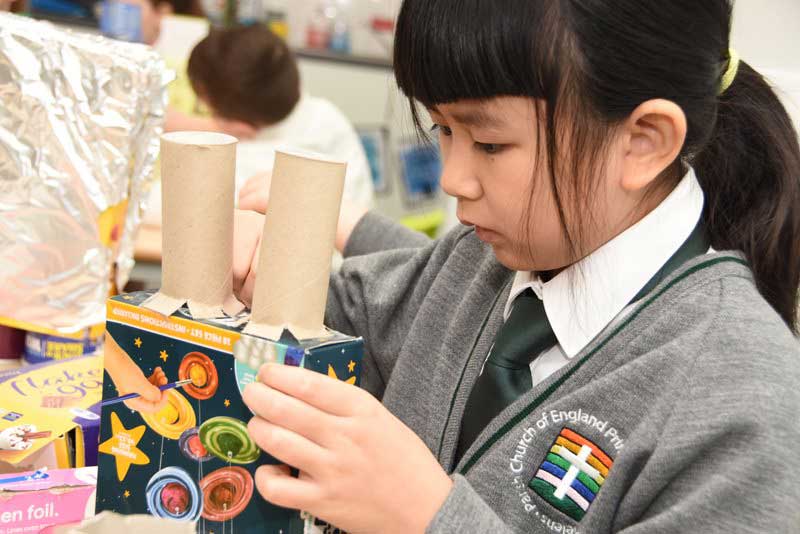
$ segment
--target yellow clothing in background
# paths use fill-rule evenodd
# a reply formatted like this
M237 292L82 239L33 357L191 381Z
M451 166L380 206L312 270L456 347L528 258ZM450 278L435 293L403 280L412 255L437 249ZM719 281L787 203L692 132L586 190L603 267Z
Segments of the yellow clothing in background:
M170 109L186 114L204 116L210 116L209 112L199 101L191 85L187 70L187 60L175 60L167 58L165 60L169 68L175 71L175 80L168 86L169 104Z

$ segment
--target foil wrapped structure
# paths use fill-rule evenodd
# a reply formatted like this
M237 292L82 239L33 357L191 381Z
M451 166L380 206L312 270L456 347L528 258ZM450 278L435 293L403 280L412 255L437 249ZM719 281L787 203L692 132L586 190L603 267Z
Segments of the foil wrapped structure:
M133 244L149 192L167 105L166 87L173 77L158 54L147 46L116 41L93 35L74 33L47 23L0 12L0 323L40 330L70 333L104 321L106 299L113 280L122 289L133 266Z

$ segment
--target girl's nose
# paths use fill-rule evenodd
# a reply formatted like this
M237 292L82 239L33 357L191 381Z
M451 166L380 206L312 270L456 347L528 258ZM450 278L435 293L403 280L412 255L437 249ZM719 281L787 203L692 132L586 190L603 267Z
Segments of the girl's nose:
M448 195L469 200L478 200L482 195L482 187L471 163L471 159L469 155L452 147L450 152L445 160L441 180L441 187Z

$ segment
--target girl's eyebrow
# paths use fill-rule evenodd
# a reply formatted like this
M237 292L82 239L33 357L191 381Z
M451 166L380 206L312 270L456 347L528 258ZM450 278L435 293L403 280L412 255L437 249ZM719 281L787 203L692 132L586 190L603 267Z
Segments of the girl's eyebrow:
M498 128L503 126L506 124L494 114L490 114L481 109L471 109L471 110L460 112L453 112L451 113L454 119L465 126L470 126L478 128Z
M499 128L505 126L505 122L495 114L491 114L482 109L471 109L463 111L453 111L449 113L456 121L464 125L479 128ZM440 115L442 113L435 107L429 107L427 112Z

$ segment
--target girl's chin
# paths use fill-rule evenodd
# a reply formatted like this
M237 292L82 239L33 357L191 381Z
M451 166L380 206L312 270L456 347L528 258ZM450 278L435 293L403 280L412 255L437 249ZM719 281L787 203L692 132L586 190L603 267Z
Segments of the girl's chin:
M505 267L513 271L530 271L535 270L529 258L527 259L521 258L519 253L515 253L511 248L502 244L493 244L491 246L498 261L500 263Z
M551 271L559 271L570 265L553 262L533 262L529 255L521 253L518 247L510 246L504 243L493 243L491 245L496 258L505 267L513 271L530 271L534 272Z

